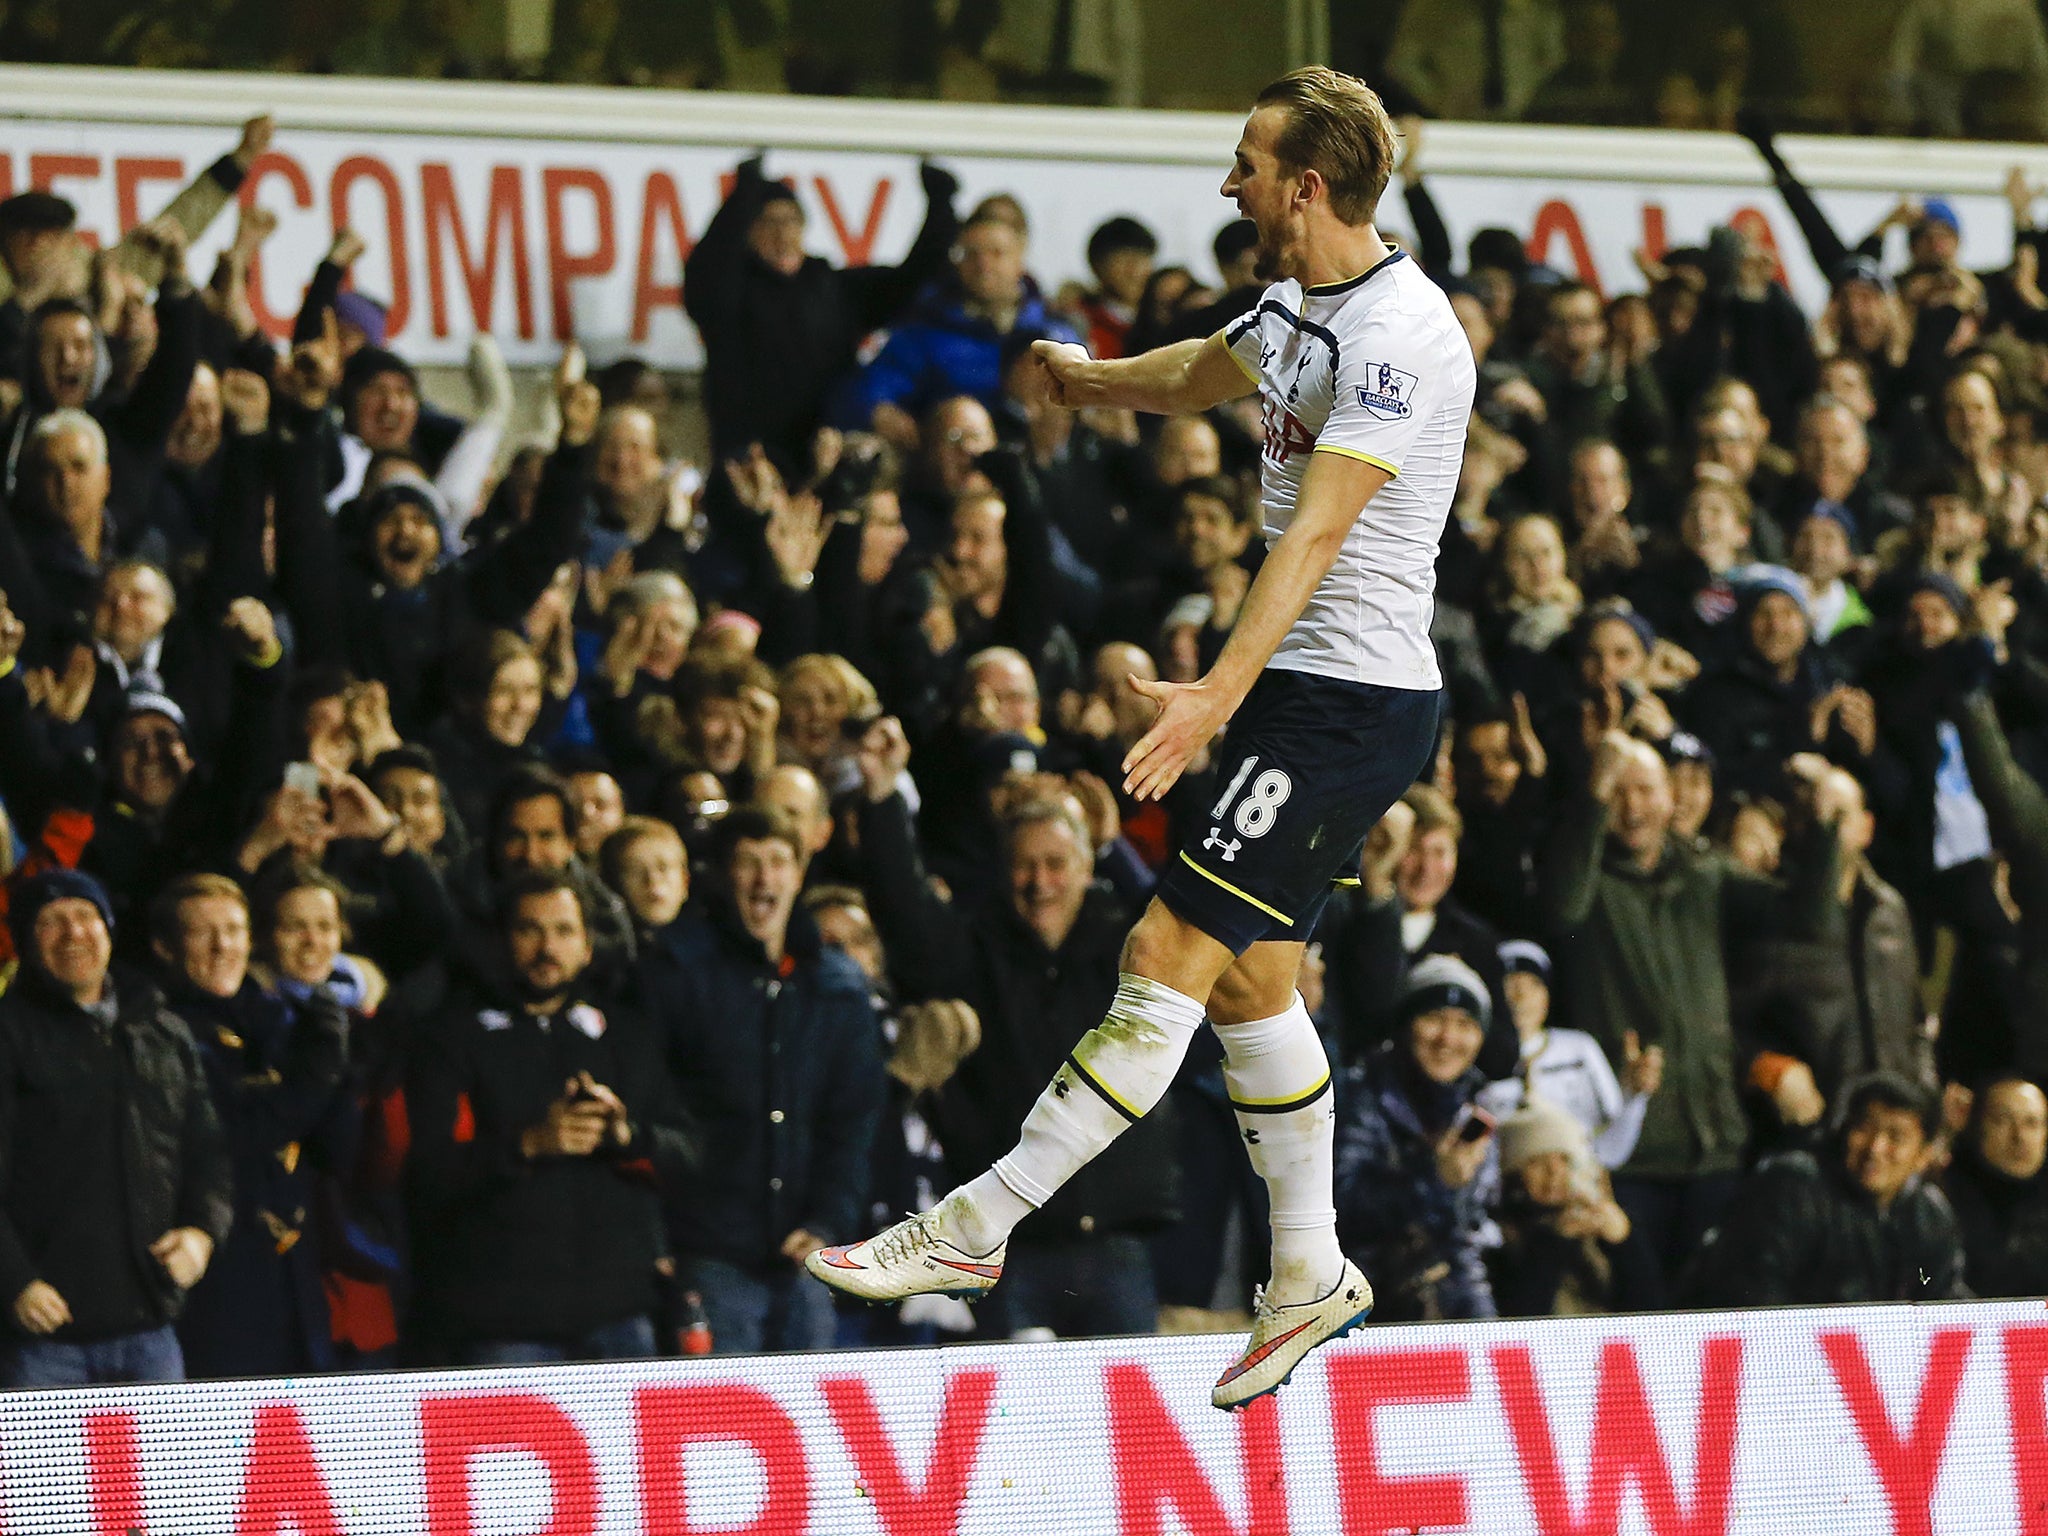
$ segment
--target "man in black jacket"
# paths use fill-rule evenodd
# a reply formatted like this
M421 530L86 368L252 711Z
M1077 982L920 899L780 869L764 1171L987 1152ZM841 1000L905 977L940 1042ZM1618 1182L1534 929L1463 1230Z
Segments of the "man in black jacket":
M652 1356L657 1261L661 1258L660 1188L684 1176L692 1156L662 1073L652 1026L608 994L592 995L590 934L582 897L560 873L533 870L508 884L502 909L511 995L462 991L422 1031L408 1086L412 1188L421 1310L428 1329L463 1363L496 1365Z
M1875 1073L1847 1090L1834 1145L1818 1155L1798 1151L1767 1160L1749 1177L1702 1254L1694 1301L1703 1306L1738 1307L1942 1300L1964 1297L1962 1244L1954 1215L1943 1193L1920 1177L1941 1118L1938 1100L1917 1084L1890 1073Z
M14 893L9 919L22 973L0 1005L0 1294L9 1299L10 1336L0 1358L0 1388L15 1389L183 1379L184 1365L172 1323L230 1225L228 1153L196 1048L186 1026L139 976L109 976L113 915L104 890L88 876L59 869L34 877Z
M1043 1082L1058 1070L1115 993L1127 913L1093 878L1093 846L1079 814L1065 802L1038 800L1013 807L1004 819L1004 898L975 913L933 897L919 864L907 806L885 775L872 775L861 823L861 842L871 861L873 914L899 978L913 998L961 998L981 1020L981 1043L937 1094L933 1110L952 1175L961 1182L983 1173L1013 1144ZM1020 1225L1008 1251L1001 1300L1009 1329L1044 1328L1075 1336L1152 1332L1157 1322L1156 1284L1146 1238L1179 1218L1179 1135L1171 1097L1133 1125Z
M742 807L719 823L710 864L718 879L710 916L678 923L664 1017L669 1065L681 1097L716 1151L671 1198L668 1221L679 1258L703 1299L719 1353L829 1348L835 1322L829 1292L801 1268L809 1254L852 1236L865 1216L870 1156L885 1097L882 1039L865 974L842 953L823 947L810 914L796 910L804 855L802 839L787 821L758 807Z
M906 308L923 284L944 274L958 224L951 205L958 181L929 162L919 169L928 203L925 223L901 267L837 266L804 252L804 211L792 189L763 175L761 155L741 163L731 192L692 250L684 270L684 306L703 337L713 453L722 460L759 442L786 472L803 472L828 389L853 366L860 341Z

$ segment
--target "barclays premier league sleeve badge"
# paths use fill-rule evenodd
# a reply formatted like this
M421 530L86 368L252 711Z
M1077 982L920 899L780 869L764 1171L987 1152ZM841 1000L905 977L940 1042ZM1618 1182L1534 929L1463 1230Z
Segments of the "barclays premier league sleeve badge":
M1365 368L1367 383L1356 390L1359 405L1373 415L1384 420L1400 420L1411 415L1411 402L1418 380L1415 374L1403 371L1384 363L1366 363Z

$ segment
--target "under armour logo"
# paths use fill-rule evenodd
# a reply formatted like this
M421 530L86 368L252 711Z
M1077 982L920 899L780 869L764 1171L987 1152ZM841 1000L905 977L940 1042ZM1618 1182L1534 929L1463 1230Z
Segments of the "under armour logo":
M1255 1129L1246 1129L1243 1133L1245 1143L1254 1145L1259 1143L1259 1132Z
M1202 846L1204 850L1221 849L1224 862L1233 862L1236 852L1243 846L1240 840L1223 838L1220 829L1212 826Z

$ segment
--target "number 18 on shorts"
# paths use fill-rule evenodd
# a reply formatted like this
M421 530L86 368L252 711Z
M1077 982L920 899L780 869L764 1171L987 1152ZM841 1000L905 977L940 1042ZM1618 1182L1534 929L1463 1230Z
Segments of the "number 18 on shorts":
M1440 711L1440 692L1389 688L1270 668L1257 681L1219 746L1216 795L1205 823L1193 829L1164 871L1158 895L1169 908L1240 954L1255 941L1307 941L1336 878L1354 875L1365 837L1391 804L1412 784L1434 754Z

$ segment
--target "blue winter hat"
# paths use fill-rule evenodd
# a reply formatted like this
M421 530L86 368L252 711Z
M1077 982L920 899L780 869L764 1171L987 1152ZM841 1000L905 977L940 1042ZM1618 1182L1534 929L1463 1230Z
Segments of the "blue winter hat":
M111 938L115 930L115 918L108 895L98 880L82 871L61 868L44 871L31 876L14 889L8 911L8 923L16 954L27 964L34 955L34 929L39 916L51 903L66 899L82 899L91 902L99 912Z
M1656 646L1657 634L1651 622L1625 599L1615 598L1603 601L1587 609L1581 617L1575 632L1575 639L1579 650L1584 649L1597 625L1610 620L1617 620L1628 625L1637 636L1646 654Z
M1832 522L1842 528L1849 540L1852 550L1860 550L1862 546L1859 523L1854 514L1848 507L1837 501L1821 499L1815 501L1805 515L1804 522L1818 518Z
M1765 595L1774 592L1785 594L1795 602L1810 626L1812 622L1811 601L1801 578L1794 572L1782 566L1767 564L1752 564L1731 572L1731 579L1739 594L1745 610L1752 610Z
M1953 579L1938 571L1922 570L1915 573L1907 585L1904 596L1908 599L1919 591L1934 591L1951 606L1958 618L1967 623L1971 617L1972 607L1970 598Z
M1945 225L1953 234L1960 235L1959 219L1950 202L1940 198L1929 198L1922 202L1918 223L1921 227L1929 223Z

